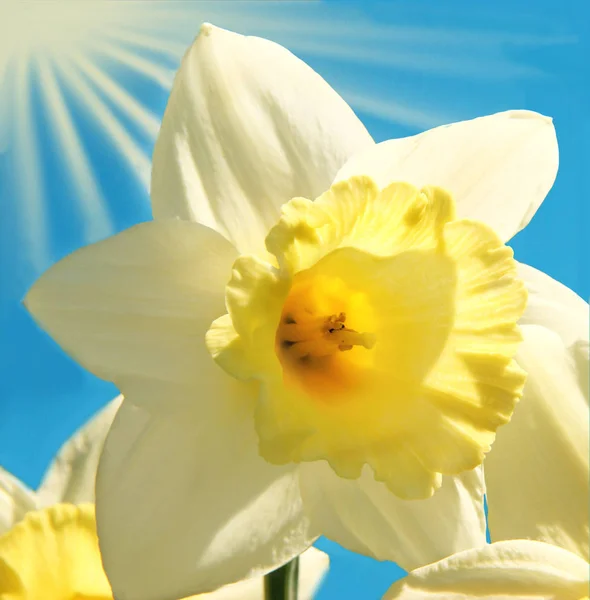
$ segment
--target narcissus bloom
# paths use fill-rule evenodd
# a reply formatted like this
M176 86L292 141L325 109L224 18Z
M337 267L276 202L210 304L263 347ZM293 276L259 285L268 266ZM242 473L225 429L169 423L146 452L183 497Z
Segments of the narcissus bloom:
M0 466L0 535L7 532L29 512L61 503L69 503L78 504L95 502L95 478L100 454L108 431L115 415L122 401L122 395L112 400L88 422L65 442L45 473L40 485L36 491L31 489Z
M0 597L12 600L58 600L71 599L114 600L111 588L103 569L99 550L93 504L60 504L27 513L25 518L0 537ZM301 556L299 589L302 600L310 599L328 566L328 556L315 548L311 548ZM259 578L236 583L211 593L191 597L190 600L262 600L264 596L263 579Z
M442 127L411 138L375 144L348 106L316 73L277 44L204 26L178 72L154 154L151 200L155 219L69 256L46 273L26 296L28 309L61 346L97 375L116 383L126 397L106 441L97 482L97 518L105 567L118 599L165 600L209 590L236 580L266 572L295 556L322 533L355 551L398 562L408 570L485 542L481 462L499 426L508 421L525 380L513 358L521 338L516 325L525 307L526 295L506 241L528 222L552 185L557 169L557 146L551 120L532 112L516 111Z
M488 226L456 217L452 196L437 187L419 188L396 182L380 190L369 177L357 177L336 184L314 202L297 198L284 205L281 218L265 239L271 259L243 255L234 262L225 297L228 314L215 320L205 339L214 360L236 379L260 382L255 419L261 456L274 465L326 460L339 477L358 479L367 464L395 495L408 499L428 498L442 483L442 474L458 474L480 465L498 426L508 421L524 383L524 372L512 361L520 336L515 324L525 309L526 291L518 278L512 253Z

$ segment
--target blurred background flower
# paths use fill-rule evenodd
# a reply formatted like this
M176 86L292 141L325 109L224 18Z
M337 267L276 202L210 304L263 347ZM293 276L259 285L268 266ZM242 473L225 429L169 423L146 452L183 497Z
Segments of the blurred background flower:
M151 152L176 68L203 20L247 34L264 36L288 47L331 83L357 113L376 141L414 134L433 126L512 108L529 108L554 117L559 139L561 162L557 182L530 225L511 242L521 260L553 276L586 299L590 292L582 258L589 205L579 191L586 175L590 147L589 88L586 61L589 49L587 22L590 9L583 0L538 1L533 8L528 0L500 0L492 5L461 0L442 5L434 0L388 3L323 1L310 3L153 1L149 2L9 2L0 5L0 353L0 464L34 488L62 442L93 413L117 394L114 387L82 371L35 325L20 303L25 291L48 266L75 249L150 218L148 192ZM327 542L319 543L332 554L332 570L317 598L354 597L355 589L367 598L379 597L402 571L396 567L352 555Z

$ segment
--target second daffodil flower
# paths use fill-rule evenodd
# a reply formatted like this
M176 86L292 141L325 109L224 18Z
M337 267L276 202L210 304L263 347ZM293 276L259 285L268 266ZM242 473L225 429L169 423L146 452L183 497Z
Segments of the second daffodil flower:
M526 377L513 359L521 337L516 325L525 308L526 292L505 242L528 222L550 188L557 170L557 146L551 120L531 112L511 112L439 128L412 138L376 145L349 107L315 72L280 46L266 40L241 36L205 25L185 57L174 85L154 154L152 184L153 220L75 253L53 267L34 285L25 302L38 321L63 347L96 375L115 382L126 397L106 441L97 479L97 521L104 563L117 599L166 600L206 591L245 577L268 572L298 554L323 533L354 551L397 561L408 570L485 542L481 464L499 426L508 422Z
M98 459L108 430L122 400L121 395L112 401L68 440L64 444L43 478L40 488L36 492L30 489L15 477L0 467L0 599L5 600L58 600L71 599L114 600L111 588L103 570L96 532L94 504L94 483ZM328 557L317 549L311 548L302 555L299 588L302 600L311 598L328 567ZM209 594L194 596L185 600L261 600L264 596L263 578L252 579L226 586Z

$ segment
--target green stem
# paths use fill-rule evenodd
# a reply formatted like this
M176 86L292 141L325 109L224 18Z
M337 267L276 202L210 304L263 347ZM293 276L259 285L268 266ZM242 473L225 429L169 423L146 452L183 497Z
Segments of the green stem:
M264 586L265 600L298 600L298 594L299 560L297 556L295 559L276 570L268 574L264 578Z

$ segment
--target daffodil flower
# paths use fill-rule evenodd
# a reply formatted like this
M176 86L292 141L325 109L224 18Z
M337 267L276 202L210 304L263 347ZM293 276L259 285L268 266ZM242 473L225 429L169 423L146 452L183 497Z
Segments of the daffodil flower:
M507 422L524 385L524 374L513 359L521 338L516 325L525 307L525 293L506 241L527 224L553 183L557 168L557 145L551 120L533 112L515 111L438 128L415 137L375 144L347 104L310 68L281 47L266 40L241 36L206 25L185 57L174 85L154 153L151 200L155 219L69 256L44 274L25 298L30 312L64 349L97 375L114 382L126 396L106 441L97 479L97 518L105 569L120 600L166 600L211 590L233 581L265 573L297 555L322 533L355 551L397 561L408 570L485 542L484 483L479 465L499 426Z
M94 503L95 499L95 482L99 459L108 432L117 411L124 398L120 395L111 401L68 439L62 446L48 468L35 495L37 506L43 508L60 503L71 503L75 504Z
M111 588L102 566L97 535L93 501L94 495L94 482L99 455L112 420L123 399L119 396L112 401L64 444L47 471L38 490L31 490L9 472L0 468L0 598L14 600L63 600L68 598L100 600L114 600ZM310 599L328 568L328 555L312 547L300 557L299 589L302 600ZM261 600L264 596L263 579L258 578L232 584L210 594L195 596L193 600Z
M99 458L108 431L115 415L122 402L122 395L112 400L87 423L77 431L63 444L55 458L47 469L37 490L32 490L8 471L0 467L0 535L4 534L25 517L27 513L59 503L93 503L95 499L95 481Z
M114 600L111 588L102 566L95 521L94 504L83 503L79 505L69 504L60 504L27 513L23 519L0 537L0 597L12 600L61 600L73 598L80 600ZM328 556L315 548L311 548L301 556L299 587L301 600L310 600L328 566ZM190 600L262 600L264 596L264 585L262 577L232 584L211 593L190 597Z

